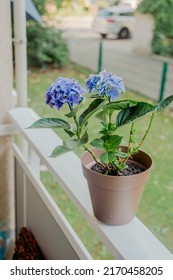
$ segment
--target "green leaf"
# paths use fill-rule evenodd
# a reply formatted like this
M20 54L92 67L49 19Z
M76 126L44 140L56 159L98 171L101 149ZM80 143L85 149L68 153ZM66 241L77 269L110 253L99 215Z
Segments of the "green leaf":
M136 136L135 135L131 135L130 138L130 143L136 143Z
M103 102L105 100L101 99L95 99L95 100L91 102L89 106L79 117L79 123L81 126L82 127L87 121L98 109Z
M64 129L65 132L71 137L72 137L76 134L74 132L70 130Z
M70 149L63 145L59 145L61 146L58 146L53 150L51 155L49 156L55 158L61 155L70 151Z
M93 139L90 144L94 147L95 147L99 149L105 149L104 145L104 141L102 139L98 138L94 139Z
M133 100L122 100L113 102L110 103L105 105L103 108L104 111L111 110L120 110L134 106L137 104L137 101Z
M100 159L101 162L105 164L107 164L115 161L115 153L113 152L107 152L109 153L105 153L101 154Z
M114 156L116 157L125 158L129 155L128 154L120 151L116 151L115 153L114 151Z
M73 140L64 141L64 147L65 145L68 149L73 150L77 149L79 145L80 141L77 139L71 139Z
M102 138L104 142L104 148L108 151L115 151L118 146L120 145L122 138L122 136L116 135L105 135L107 136L103 136L103 138Z
M114 162L115 160L115 152L108 152L108 161L110 162Z
M106 120L107 113L105 111L101 111L97 113L96 116L98 119L103 121L104 123Z
M135 106L127 108L124 109L119 112L116 119L116 124L117 126L121 126L131 122L155 110L156 108L156 106L148 103L146 102L137 102L137 104Z
M173 100L173 95L169 96L163 100L159 102L157 106L156 107L156 112L161 112L159 111L163 110L170 105L170 104Z
M109 162L108 153L104 153L100 155L100 161L105 164L108 164Z
M120 163L118 167L120 171L126 168L128 168L128 165L125 163L121 163L121 165Z
M113 133L116 129L116 128L115 124L110 123L106 124L108 123L102 123L103 127L100 132L100 133L105 135L109 134L113 134Z
M89 139L87 131L85 131L83 135L79 141L79 146L83 145L87 143Z
M69 123L62 119L58 118L44 118L40 119L33 123L29 128L57 128L70 129L70 127Z

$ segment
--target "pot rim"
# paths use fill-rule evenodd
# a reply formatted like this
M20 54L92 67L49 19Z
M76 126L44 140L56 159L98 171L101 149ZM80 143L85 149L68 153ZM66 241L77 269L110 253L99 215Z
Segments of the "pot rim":
M124 177L128 179L129 178L134 177L132 178L137 177L141 174L145 174L146 173L150 170L151 170L153 163L152 159L149 154L143 151L144 150L139 150L137 154L141 153L147 157L149 157L148 158L150 162L150 165L151 166L147 167L139 162L135 160L134 161L146 167L146 170L141 172L137 174L130 175L124 176L125 175L121 176L110 175L102 174L98 172L91 170L91 165L95 163L94 159L92 159L92 155L91 158L92 160L89 162L91 163L86 165L84 162L84 158L86 154L89 154L89 152L87 151L84 152L81 157L81 162L83 167L91 172L91 173L96 175L100 177L101 175L102 177L102 178L110 176L108 177L111 178L120 178ZM102 150L97 148L93 148L90 150L96 150L101 152ZM127 146L119 146L122 148L127 148Z

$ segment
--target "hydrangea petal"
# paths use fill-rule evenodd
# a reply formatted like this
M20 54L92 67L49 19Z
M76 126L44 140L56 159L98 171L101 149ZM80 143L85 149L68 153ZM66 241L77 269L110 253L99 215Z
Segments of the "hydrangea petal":
M83 95L86 91L77 81L73 79L67 78L58 77L55 81L48 89L46 93L46 105L47 103L50 107L54 107L59 110L65 103L68 103L72 109L74 104L79 104L83 98Z
M124 93L125 91L125 86L124 86L122 78L112 74L112 73L105 70L104 70L99 73L100 74L94 75L90 75L86 82L86 86L88 87L90 93L93 91L97 91L100 96L105 96L110 97L110 99L111 101L119 97L121 93Z

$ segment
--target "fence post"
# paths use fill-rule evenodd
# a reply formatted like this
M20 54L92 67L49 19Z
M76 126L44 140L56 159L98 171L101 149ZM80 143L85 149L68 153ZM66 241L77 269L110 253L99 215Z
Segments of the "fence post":
M164 94L165 85L167 73L168 67L168 62L164 61L163 63L162 74L161 84L160 88L159 101L163 100Z
M99 45L99 49L98 64L98 74L102 69L102 56L103 46L102 39L100 39Z

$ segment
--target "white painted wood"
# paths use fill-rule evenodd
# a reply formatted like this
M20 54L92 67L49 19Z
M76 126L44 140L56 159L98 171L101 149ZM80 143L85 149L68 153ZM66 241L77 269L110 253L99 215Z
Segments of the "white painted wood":
M15 201L16 205L15 209L16 223L15 228L16 226L16 234L18 235L20 230L22 226L26 226L26 177L25 172L22 167L22 163L21 165L17 162L15 162Z
M15 37L14 41L15 49L15 66L16 86L16 90L18 94L18 106L22 106L26 107L27 105L27 61L26 40L27 42L26 33L26 22L25 1L21 0L15 0L14 3L14 33Z
M31 167L26 161L22 155L18 147L14 143L13 147L16 160L18 164L25 174L27 183L26 198L25 197L26 215L26 225L31 230L44 254L48 259L58 259L59 255L63 259L69 259L73 258L78 259L92 259L91 255L88 252L64 216L61 211L52 198ZM21 177L19 177L19 185L21 180ZM17 224L22 224L23 220ZM22 193L18 193L19 197ZM18 217L20 220L20 212Z
M17 125L20 131L25 137L34 150L38 153L42 162L47 166L62 187L72 199L76 205L104 242L115 257L117 259L151 259L155 260L162 259L173 259L173 256L136 217L129 224L121 226L108 226L100 222L94 217L92 209L88 190L86 182L82 174L82 169L80 159L75 154L71 152L54 159L49 157L50 154L53 148L61 143L61 139L51 130L47 129L26 129L26 127L30 126L38 117L31 109L20 108L14 109L9 112L9 116L13 122Z
M17 133L17 131L16 127L12 124L3 124L1 125L0 126L0 136L5 136L12 135Z
M26 25L26 1L22 0L15 0L13 4L14 14L14 52L15 68L15 72L16 90L18 94L17 99L17 104L20 108L20 106L27 107L27 103L28 99L27 94L27 46ZM28 155L28 148L25 141L24 142L22 138L19 138L20 143L20 147L26 158Z
M28 160L31 167L36 176L40 177L40 159L38 155L36 154L32 148L29 148L29 158Z
M12 106L13 108L16 107L17 103L17 93L15 89L13 89L12 92Z

